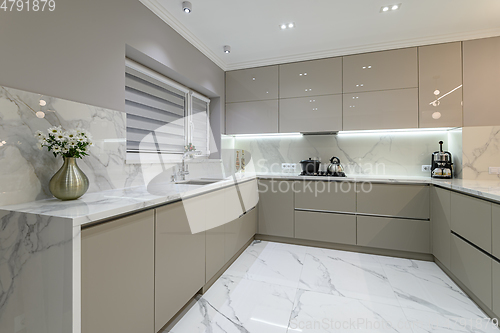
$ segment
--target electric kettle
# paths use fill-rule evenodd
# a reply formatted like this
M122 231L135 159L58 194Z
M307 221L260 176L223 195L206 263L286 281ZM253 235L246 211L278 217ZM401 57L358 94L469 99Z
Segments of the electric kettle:
M344 171L344 167L341 165L340 160L338 157L333 157L330 159L330 163L327 168L327 173L337 176L339 176L344 177L345 175Z

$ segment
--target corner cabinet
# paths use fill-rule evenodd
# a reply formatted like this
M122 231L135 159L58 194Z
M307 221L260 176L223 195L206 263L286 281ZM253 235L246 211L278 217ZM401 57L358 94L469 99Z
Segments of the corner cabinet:
M82 270L82 333L111 332L134 333L140 332L149 333L155 333L154 320L154 314L155 292L154 287L155 275L155 251L154 210L144 212L87 228L82 230L81 246L82 252L81 260Z
M264 235L294 238L294 201L293 182L289 181L259 180L259 204L258 233Z
M431 187L430 196L430 202L431 212L430 210L432 229L432 253L446 268L450 269L451 233L451 194L449 190L439 188L435 187Z
M462 42L451 43L419 47L418 49L419 55L419 127L424 128L451 127L462 127Z

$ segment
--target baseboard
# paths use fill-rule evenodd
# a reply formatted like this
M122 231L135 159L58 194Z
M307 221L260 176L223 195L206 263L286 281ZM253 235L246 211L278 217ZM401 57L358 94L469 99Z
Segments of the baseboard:
M438 259L434 257L434 261L459 287L485 314L491 318L495 318L500 319L500 314L496 314L486 305L468 288L442 263Z
M258 234L254 238L259 240L283 243L306 246L332 249L353 252L377 255L394 257L428 261L434 261L434 258L432 254L420 253L376 248L360 246L325 242L283 237Z

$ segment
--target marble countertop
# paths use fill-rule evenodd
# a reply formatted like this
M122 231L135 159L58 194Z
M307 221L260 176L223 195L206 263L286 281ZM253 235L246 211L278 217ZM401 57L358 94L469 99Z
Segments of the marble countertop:
M57 199L47 199L16 205L0 207L0 210L62 218L72 222L74 227L120 215L132 213L150 207L154 207L205 193L232 185L235 181L240 182L248 181L257 177L263 179L322 181L339 181L385 183L410 184L431 184L441 187L480 197L500 203L500 181L484 181L453 179L449 180L440 180L427 177L381 176L368 176L360 175L341 178L333 177L307 177L290 174L247 174L228 178L209 185L193 185L169 183L159 183L151 187L144 186L88 193L78 200L68 201L61 201Z

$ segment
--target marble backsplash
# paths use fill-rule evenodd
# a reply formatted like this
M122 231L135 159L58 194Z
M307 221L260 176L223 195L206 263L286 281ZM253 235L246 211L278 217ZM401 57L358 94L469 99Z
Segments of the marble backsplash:
M321 159L323 171L333 155L339 157L348 175L378 175L401 176L428 176L430 172L422 172L422 165L431 165L431 154L439 148L439 141L444 141L444 149L449 150L453 154L456 165L455 174L458 179L461 175L461 129L454 130L438 130L401 132L397 131L357 133L341 133L337 135L285 136L240 137L224 136L222 141L224 165L227 171L234 166L235 157L232 149L245 150L245 155L250 171L265 173L281 172L281 163L297 163L296 174L301 171L299 162L306 158Z
M495 167L500 168L500 127L496 126L483 126L479 127L463 127L463 179L486 180L500 180L500 175L496 174L489 174L489 167Z
M36 141L33 135L37 130L46 131L49 127L61 125L64 129L83 128L91 132L95 146L90 148L90 155L77 162L88 177L90 182L89 192L123 188L144 185L161 172L171 173L176 164L126 164L126 113L83 104L5 87L0 87L0 206L28 202L52 197L48 188L49 180L62 164L62 158L56 158L45 150L38 150L35 145ZM191 177L221 175L222 171L220 160L210 160L205 159L190 162ZM39 101L41 97L47 104L41 108L45 114L45 118L38 118L30 107L36 111L40 110Z

